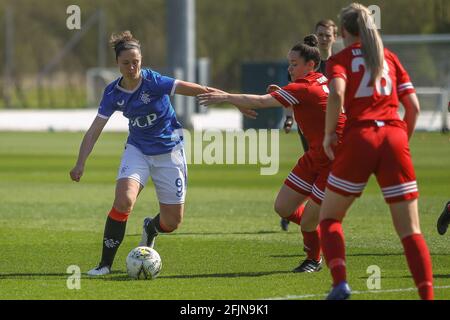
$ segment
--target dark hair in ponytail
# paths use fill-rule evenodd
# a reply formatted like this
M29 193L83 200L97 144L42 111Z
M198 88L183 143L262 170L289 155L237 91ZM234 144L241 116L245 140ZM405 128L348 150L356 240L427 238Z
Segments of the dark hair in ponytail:
M116 61L122 51L133 49L137 49L141 52L139 41L135 38L133 36L130 31L127 30L117 34L112 34L109 42L110 44L113 48L115 52L116 57Z
M303 58L305 62L312 61L310 60L314 61L315 67L314 65L315 70L319 65L321 60L320 57L320 52L317 46L319 42L317 36L313 34L309 34L311 35L306 36L303 41L305 43L295 45L291 50L291 51L295 51L299 53L299 56Z

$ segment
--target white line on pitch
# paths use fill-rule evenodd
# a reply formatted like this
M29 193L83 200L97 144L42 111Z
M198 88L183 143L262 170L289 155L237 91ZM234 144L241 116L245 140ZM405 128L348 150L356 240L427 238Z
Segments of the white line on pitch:
M327 295L325 294L308 294L304 295L288 295L284 297L279 297L265 298L261 300L282 300L301 299L314 298L319 297L323 297L323 298ZM379 290L357 291L352 291L352 295L366 294L373 293L377 294L378 293L404 292L411 291L415 291L418 289L416 288L404 288L402 289L397 289ZM450 286L435 286L434 289L450 289Z

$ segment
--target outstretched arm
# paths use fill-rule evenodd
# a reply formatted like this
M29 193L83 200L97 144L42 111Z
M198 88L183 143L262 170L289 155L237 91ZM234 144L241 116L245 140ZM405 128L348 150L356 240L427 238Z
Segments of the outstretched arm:
M78 158L75 166L70 172L70 176L73 181L79 182L83 174L86 161L101 133L108 120L97 116L94 120L87 132L86 132L80 147Z
M177 80L176 85L175 94L178 94L188 96L196 96L203 93L212 92L223 92L221 90L205 86L200 85L195 83L185 81Z
M198 99L201 105L205 105L205 106L227 102L232 104L240 108L261 108L278 107L282 107L283 105L269 94L263 95L237 94L221 93L207 93L198 95Z
M177 80L177 86L175 90L175 94L178 94L188 96L196 96L200 94L209 93L213 92L226 94L222 90L205 86L202 86L198 84L179 80ZM253 110L251 110L238 107L239 111L245 116L252 119L256 119L257 113Z

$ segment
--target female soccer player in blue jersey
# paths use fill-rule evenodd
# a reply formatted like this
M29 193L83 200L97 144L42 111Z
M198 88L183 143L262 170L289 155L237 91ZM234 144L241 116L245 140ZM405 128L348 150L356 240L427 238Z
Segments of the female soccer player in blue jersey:
M183 147L181 126L170 102L169 95L177 94L193 96L215 90L197 84L173 79L159 74L151 69L141 69L142 56L139 42L128 30L116 35L112 35L110 42L115 50L116 60L122 76L108 85L105 90L96 117L85 135L80 148L78 159L75 166L70 172L71 180L78 182L83 174L86 161L109 118L116 111L120 111L129 121L129 135L118 172L114 203L107 219L104 231L102 257L98 266L87 273L93 276L109 274L116 252L124 237L127 220L139 194L151 176L154 183L159 203L160 211L153 219L149 217L144 220L143 233L140 245L153 247L155 238L160 233L168 233L177 229L182 221L186 191L187 169Z

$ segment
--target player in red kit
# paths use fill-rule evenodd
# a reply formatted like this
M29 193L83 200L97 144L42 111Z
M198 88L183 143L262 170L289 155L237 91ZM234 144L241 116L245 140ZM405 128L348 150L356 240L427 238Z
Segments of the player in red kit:
M321 58L320 62L319 67L316 71L321 73L326 76L326 63L328 59L332 56L332 49L333 45L336 41L337 37L337 27L333 20L326 19L320 21L316 23L315 28L315 34L318 38L319 41L318 46ZM290 132L293 125L293 112L291 108L285 110L286 115L286 119L284 123L283 128L287 134ZM299 135L305 154L308 150L308 143L301 130L299 126L297 126L297 131ZM289 220L281 218L280 222L281 230L288 231ZM290 75L288 74L289 81L291 81ZM276 89L280 89L276 86L272 86Z
M320 62L320 54L317 47L318 39L314 34L304 38L304 44L299 44L293 47L288 55L290 76L294 81L288 85L265 95L231 94L226 93L214 94L203 94L198 96L201 104L206 105L228 102L242 108L293 107L295 119L309 142L309 150L302 156L285 181L279 192L274 206L276 211L280 216L301 226L301 230L303 237L304 247L307 257L293 272L315 272L320 270L322 266L319 232L318 233L319 212L331 163L324 152L322 145L325 120L325 113L328 95L327 79L323 74L315 72ZM340 114L339 123L335 131L338 136L342 134L345 118ZM312 200L303 205L304 201L309 197Z
M320 212L320 229L323 253L333 279L333 287L327 299L347 299L351 292L346 280L345 244L342 228L342 220L355 198L360 196L371 174L375 174L385 199L389 206L396 231L401 240L409 267L421 298L426 299L433 299L433 284L431 260L427 245L421 233L418 212L418 190L414 169L412 164L408 141L414 130L419 111L419 105L414 88L407 73L395 55L384 47L379 34L367 8L362 5L354 3L342 10L340 17L342 35L346 48L329 59L327 66L327 73L330 79L330 93L327 107L325 133L323 144L324 150L333 162ZM337 140L335 131L337 126L339 113L344 106L347 120L340 148L335 152L332 147ZM397 112L400 100L405 108L405 115L402 121Z

